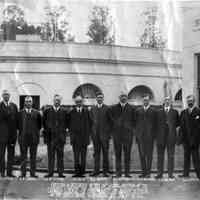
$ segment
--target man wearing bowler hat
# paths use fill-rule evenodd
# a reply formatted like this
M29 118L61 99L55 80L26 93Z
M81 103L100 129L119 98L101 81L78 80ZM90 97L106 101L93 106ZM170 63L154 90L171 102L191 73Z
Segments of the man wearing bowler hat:
M135 123L135 113L134 109L128 102L128 97L126 93L122 92L119 97L119 103L111 107L109 112L109 116L112 123L112 134L114 145L115 152L116 170L116 177L121 177L122 175L122 169L121 164L122 156L122 152L124 152L124 159L125 173L125 177L131 177L130 173L130 169L131 151L133 139L133 130Z

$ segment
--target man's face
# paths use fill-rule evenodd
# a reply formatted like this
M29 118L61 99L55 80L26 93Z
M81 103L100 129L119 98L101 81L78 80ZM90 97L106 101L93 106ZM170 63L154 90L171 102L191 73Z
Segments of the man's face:
M6 93L2 94L2 97L5 102L8 102L10 98L10 94L9 93Z
M170 99L165 99L164 104L164 106L168 107L169 105L170 107L171 102L170 104Z
M56 97L58 96L54 97L54 105L55 107L59 107L61 105L61 101L60 97Z
M81 107L83 102L82 100L76 100L75 103L78 107Z
M101 95L97 96L97 100L96 98L98 104L102 104L104 100L104 97Z
M149 98L144 98L143 100L143 104L145 107L149 105Z
M124 104L125 103L127 103L128 99L129 98L125 95L123 95L119 97L120 101L120 102Z
M194 99L190 98L191 99L187 99L187 101L188 107L192 108L194 105L194 101L195 103Z
M28 108L32 108L33 102L31 98L27 98L26 100L25 98L25 106Z

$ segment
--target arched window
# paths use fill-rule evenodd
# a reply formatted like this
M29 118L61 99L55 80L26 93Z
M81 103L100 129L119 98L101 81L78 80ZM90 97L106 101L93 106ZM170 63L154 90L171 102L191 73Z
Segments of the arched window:
M144 85L141 85L134 87L129 93L128 95L129 99L136 101L141 101L141 100L144 96L145 95L149 95L151 100L155 99L154 98L154 96L152 90L148 87Z
M101 89L95 85L90 83L85 83L87 84L83 84L81 85L74 91L73 98L77 96L77 95L81 95L83 98L88 99L92 99L96 98L96 94L99 92L101 92Z
M179 89L175 96L175 101L182 101L182 89Z

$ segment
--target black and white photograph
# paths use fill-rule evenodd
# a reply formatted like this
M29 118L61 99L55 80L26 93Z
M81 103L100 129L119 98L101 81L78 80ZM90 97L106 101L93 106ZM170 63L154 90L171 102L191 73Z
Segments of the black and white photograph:
M35 200L200 200L200 0L0 0L0 200L22 200L26 199Z

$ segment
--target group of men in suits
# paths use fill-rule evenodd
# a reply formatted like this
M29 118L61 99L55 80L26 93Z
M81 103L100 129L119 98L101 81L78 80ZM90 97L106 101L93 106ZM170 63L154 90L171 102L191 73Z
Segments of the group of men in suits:
M111 106L104 105L104 96L101 92L96 95L97 104L90 109L84 106L83 102L83 98L79 95L75 97L75 106L68 112L61 104L61 95L54 94L53 105L43 111L42 116L39 111L33 108L33 100L31 96L26 96L25 101L24 108L19 111L14 103L10 102L10 93L5 89L2 94L2 100L0 103L0 173L3 178L6 170L8 177L13 177L12 168L14 162L15 146L17 139L17 131L21 155L21 178L26 176L27 155L29 150L30 158L30 176L36 178L36 165L37 149L40 139L40 131L43 127L43 132L44 142L47 146L48 162L48 173L44 176L48 178L54 176L55 169L55 156L57 159L57 167L58 177L64 178L64 148L66 140L67 130L70 134L70 143L72 147L74 159L74 173L73 177L84 177L86 170L87 149L91 138L94 148L94 170L91 176L95 177L99 175L101 171L101 159L103 162L102 170L104 178L109 176L109 155L110 139L113 138L115 157L116 177L121 177L123 170L126 177L131 177L130 172L131 151L135 135L140 157L142 174L138 177L145 178L151 177L151 169L153 154L154 142L156 142L157 152L157 172L156 179L162 178L164 170L164 160L165 150L167 150L168 162L168 174L169 178L173 178L175 148L176 144L183 144L184 152L184 169L181 177L189 177L191 155L193 160L193 164L198 178L200 178L200 159L199 154L200 134L200 109L195 106L195 99L193 95L187 96L187 108L179 114L173 107L170 97L166 97L161 108L157 109L150 105L150 97L146 94L143 99L143 105L139 107L132 106L128 102L128 98L127 94L123 93L119 96L119 103ZM122 152L124 160L124 171L122 168ZM5 160L6 149L7 151L7 168Z

